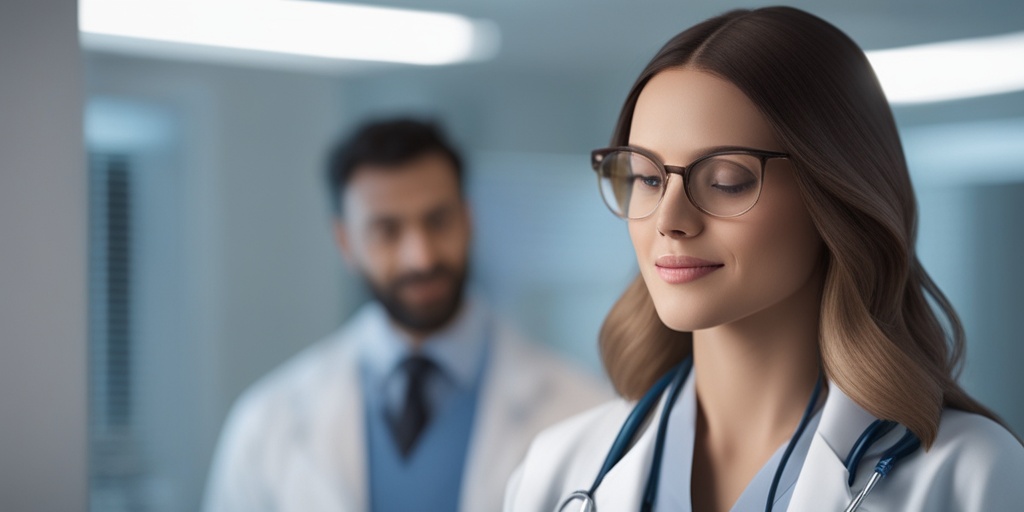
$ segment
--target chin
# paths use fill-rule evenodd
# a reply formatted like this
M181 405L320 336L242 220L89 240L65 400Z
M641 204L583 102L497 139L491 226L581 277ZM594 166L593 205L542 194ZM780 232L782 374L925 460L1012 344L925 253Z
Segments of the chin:
M655 309L660 319L669 329L679 332L690 332L710 328L720 324L700 311L694 311L694 308L681 304L669 304L659 305L657 301L655 303Z

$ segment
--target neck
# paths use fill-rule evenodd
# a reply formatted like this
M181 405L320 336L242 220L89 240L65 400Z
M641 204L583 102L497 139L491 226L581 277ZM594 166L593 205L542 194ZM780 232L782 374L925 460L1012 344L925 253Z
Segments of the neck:
M402 332L410 348L414 351L420 350L428 337L432 334L429 332L413 330L406 328L402 326L396 325L399 331Z
M813 280L805 288L784 302L737 322L694 333L693 354L699 420L713 442L744 449L752 443L764 447L776 447L790 437L798 424L815 385L819 371L818 325L820 304L820 286Z
M395 330L401 334L409 346L414 351L419 351L428 342L431 337L448 329L455 325L463 315L466 308L465 301L457 307L454 314L446 321L442 324L432 329L417 329L403 324L397 321L393 318L389 318L389 322Z
M452 323L451 321L436 329L428 330L420 330L411 328L397 322L392 319L390 323L397 332L401 333L402 337L408 345L411 350L415 352L421 350L428 341L430 337L442 331Z

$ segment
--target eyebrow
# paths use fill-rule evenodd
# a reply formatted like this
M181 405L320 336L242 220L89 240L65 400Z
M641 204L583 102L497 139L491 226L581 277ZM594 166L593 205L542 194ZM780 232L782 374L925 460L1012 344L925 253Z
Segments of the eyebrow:
M437 204L427 210L421 215L417 217L409 218L400 215L396 215L389 213L384 213L370 216L367 225L400 224L408 220L423 220L435 216L449 213L455 210L454 206L450 204Z
M370 217L366 225L372 227L384 227L382 226L401 224L401 218L391 215L385 214Z
M444 203L435 206L427 211L423 216L424 219L429 218L450 213L454 211L455 209L454 205L450 204Z

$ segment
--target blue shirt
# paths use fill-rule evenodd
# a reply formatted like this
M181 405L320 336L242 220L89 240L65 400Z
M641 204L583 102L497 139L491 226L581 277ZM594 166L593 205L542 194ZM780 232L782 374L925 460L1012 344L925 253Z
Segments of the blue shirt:
M692 512L691 481L697 408L694 379L695 368L688 377L671 411L667 428L660 478L654 510L665 512ZM793 490L821 417L820 399L818 408L796 445L785 467L777 490L773 510L782 511L787 509ZM746 487L731 509L737 512L759 510L764 510L771 483L783 453L789 441L787 440L777 450Z

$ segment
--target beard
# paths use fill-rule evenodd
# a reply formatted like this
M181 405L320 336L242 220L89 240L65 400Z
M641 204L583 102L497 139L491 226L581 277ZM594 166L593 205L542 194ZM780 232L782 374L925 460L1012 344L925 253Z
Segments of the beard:
M372 295L383 306L390 317L396 324L411 331L429 333L437 330L451 321L457 313L461 304L466 274L466 268L457 269L439 264L426 272L411 272L400 276L389 282L379 286L364 275L365 280ZM425 305L416 305L402 299L402 292L407 286L442 279L448 282L449 293L437 300Z

